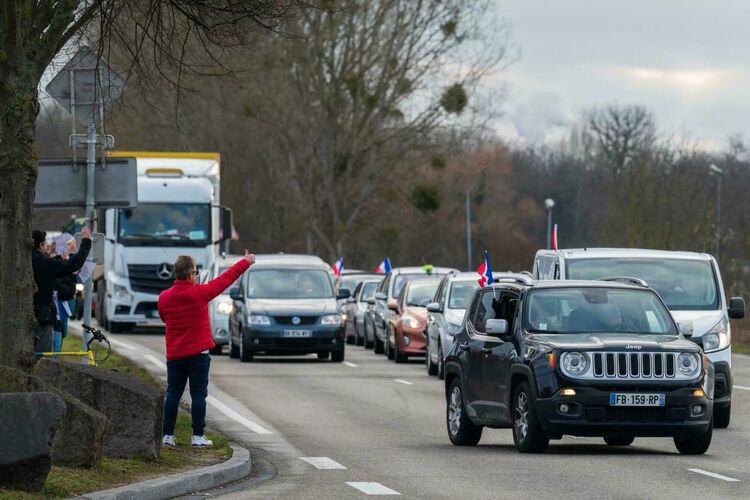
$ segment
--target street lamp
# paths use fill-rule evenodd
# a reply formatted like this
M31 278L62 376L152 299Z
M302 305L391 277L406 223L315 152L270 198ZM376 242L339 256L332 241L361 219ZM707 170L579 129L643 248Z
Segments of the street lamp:
M549 249L551 248L551 242L552 220L552 210L555 206L555 202L552 198L547 198L544 203L547 210L547 244L546 248Z
M720 224L721 202L721 186L722 184L723 170L714 164L709 165L709 175L714 175L717 179L716 206L715 238L715 257L718 262L720 256Z

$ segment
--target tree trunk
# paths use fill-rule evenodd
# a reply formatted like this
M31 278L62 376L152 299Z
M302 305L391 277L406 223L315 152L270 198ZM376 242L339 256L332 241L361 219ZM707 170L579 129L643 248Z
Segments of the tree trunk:
M0 365L31 371L33 364L33 334L36 324L33 314L32 300L35 289L31 263L32 240L31 235L33 213L32 204L35 191L36 173L36 161L33 150L35 120L38 108L37 95L37 81L33 78L20 72L23 76L15 75L5 78L0 90Z

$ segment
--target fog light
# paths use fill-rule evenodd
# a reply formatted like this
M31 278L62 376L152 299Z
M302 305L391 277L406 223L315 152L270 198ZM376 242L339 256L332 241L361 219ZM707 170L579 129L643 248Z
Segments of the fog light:
M698 405L693 405L691 410L692 416L699 416L703 414L704 413L704 409L703 405L697 404Z
M569 407L568 405L563 403L559 405L559 410L563 413L568 413L570 408Z
M695 389L693 393L693 396L698 397L704 397L705 395L704 391L701 389Z
M258 338L254 339L253 340L253 344L258 344L260 343L260 339L256 339Z
M403 335L403 341L405 346L409 346L410 344L410 337L407 335Z
M576 395L576 391L574 389L570 388L565 388L560 391L560 395L565 396L574 396Z

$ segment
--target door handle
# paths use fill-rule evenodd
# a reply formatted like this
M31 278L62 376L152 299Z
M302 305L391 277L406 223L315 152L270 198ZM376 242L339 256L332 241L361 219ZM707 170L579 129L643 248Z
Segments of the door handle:
M490 348L484 347L486 348L482 348L481 351L484 354L490 354L492 352L492 348Z
M469 346L468 343L461 343L463 344L459 344L459 348L463 351L467 351L469 350Z

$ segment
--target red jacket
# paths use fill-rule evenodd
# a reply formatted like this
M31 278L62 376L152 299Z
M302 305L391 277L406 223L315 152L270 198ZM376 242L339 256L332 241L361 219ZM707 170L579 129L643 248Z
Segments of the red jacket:
M206 284L195 284L186 280L176 280L171 288L161 293L158 300L158 311L160 318L166 323L166 357L168 361L177 360L194 356L215 346L212 336L208 312L208 303L223 292L249 268L249 263L243 259L214 280Z

